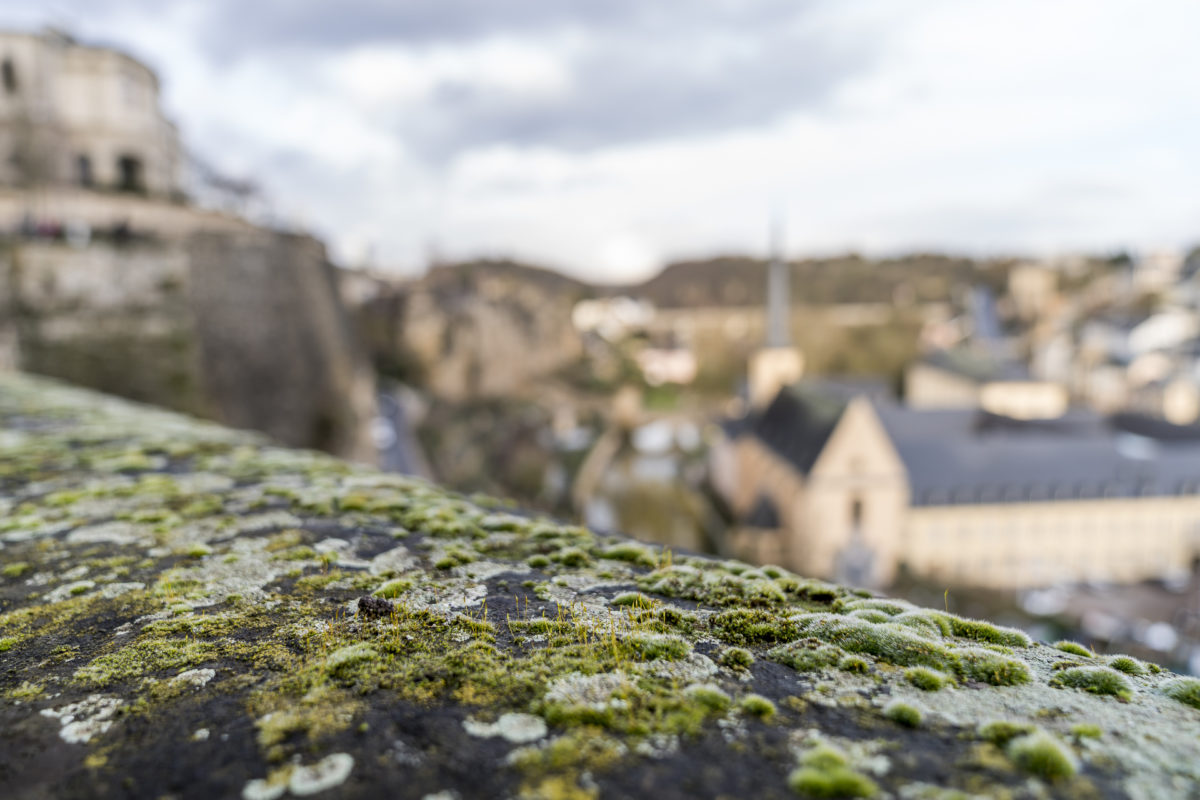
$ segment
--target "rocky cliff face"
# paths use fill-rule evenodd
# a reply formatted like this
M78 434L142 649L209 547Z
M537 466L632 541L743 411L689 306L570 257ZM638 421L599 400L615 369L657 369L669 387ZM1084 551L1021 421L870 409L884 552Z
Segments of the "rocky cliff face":
M373 408L373 378L340 304L323 246L313 239L256 230L202 234L180 239L115 247L97 243L81 249L51 244L18 244L0 256L0 349L8 341L9 359L21 368L264 432L289 445L321 448L349 458L368 460L373 454L365 429Z
M544 377L579 359L583 353L582 342L570 319L574 304L588 289L581 284L549 272L499 263L486 262L437 268L419 280L393 290L365 305L358 313L379 364L414 361L419 383L437 396L457 401L502 396L529 395L531 382Z
M428 484L358 468L324 456L272 447L259 438L37 379L0 376L0 781L6 797L426 797L1104 797L1189 798L1200 788L1200 683L1128 658L1101 658L1076 644L1037 645L1022 633L792 575L781 569L690 557L513 513L496 501L452 495Z

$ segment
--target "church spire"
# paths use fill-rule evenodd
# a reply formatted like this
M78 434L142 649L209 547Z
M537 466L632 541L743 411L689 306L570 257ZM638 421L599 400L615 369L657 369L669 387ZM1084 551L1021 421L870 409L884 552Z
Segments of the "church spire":
M783 221L777 214L772 221L770 235L770 251L767 287L767 315L766 346L771 348L791 346L790 328L790 308L791 304L788 266L783 255Z

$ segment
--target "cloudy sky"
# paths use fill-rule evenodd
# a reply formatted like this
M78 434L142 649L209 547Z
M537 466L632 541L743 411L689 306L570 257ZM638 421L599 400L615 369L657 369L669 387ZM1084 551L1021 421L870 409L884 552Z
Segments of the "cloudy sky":
M229 172L259 179L282 216L326 236L340 259L405 272L421 271L431 256L514 255L602 281L643 276L666 260L725 252L764 252L771 214L785 219L789 254L857 251L880 254L933 249L982 254L1181 247L1200 240L1200 7L1194 0L854 0L339 0L11 0L0 7L0 25L26 27L57 23L86 40L119 45L151 63L162 75L165 104L192 151Z

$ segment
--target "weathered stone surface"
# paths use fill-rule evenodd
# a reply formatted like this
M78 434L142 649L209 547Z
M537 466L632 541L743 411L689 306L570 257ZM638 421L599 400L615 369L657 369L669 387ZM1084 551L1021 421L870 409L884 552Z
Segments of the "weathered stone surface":
M864 596L773 568L692 558L513 513L494 500L462 498L421 482L371 472L320 455L276 448L259 438L45 381L5 374L0 383L0 779L4 797L597 797L795 796L1188 798L1200 790L1200 687L1149 665L1133 665L1029 642L1021 633Z
M323 245L313 238L246 227L240 231L203 231L184 238L137 242L118 247L97 242L83 248L40 242L0 242L0 351L0 365L12 361L22 369L266 433L283 443L320 449L357 460L373 460L367 425L374 412L374 379L340 301Z

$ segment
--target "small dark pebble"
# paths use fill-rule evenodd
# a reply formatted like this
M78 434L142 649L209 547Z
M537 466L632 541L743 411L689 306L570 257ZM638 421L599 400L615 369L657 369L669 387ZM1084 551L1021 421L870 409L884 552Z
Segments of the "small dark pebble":
M365 618L377 618L391 615L394 611L394 607L391 602L383 598L372 596L361 596L358 601L358 611L359 615Z

